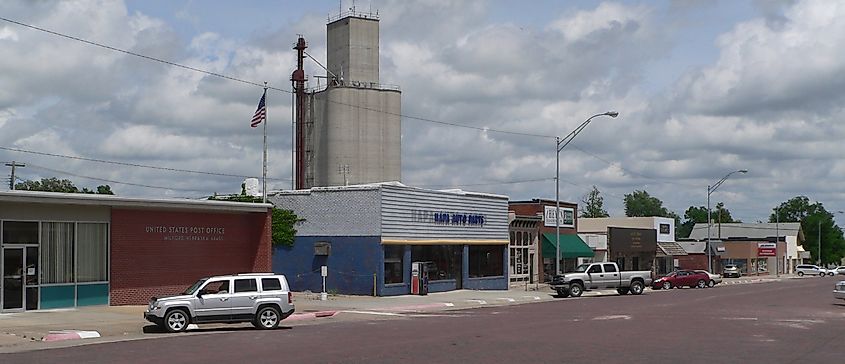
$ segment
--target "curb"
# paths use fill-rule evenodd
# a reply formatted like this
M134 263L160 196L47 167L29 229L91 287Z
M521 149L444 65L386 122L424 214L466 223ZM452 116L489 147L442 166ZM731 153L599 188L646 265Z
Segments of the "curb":
M96 331L67 330L62 330L58 331L51 331L45 336L40 341L49 342L56 341L73 340L93 338L98 338L102 336Z
M301 321L327 317L332 317L336 315L338 311L317 311L319 312L293 314L282 322L289 321Z

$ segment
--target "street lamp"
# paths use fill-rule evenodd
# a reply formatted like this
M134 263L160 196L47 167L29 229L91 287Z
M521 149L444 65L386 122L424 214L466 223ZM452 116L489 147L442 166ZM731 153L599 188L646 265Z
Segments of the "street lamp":
M710 201L710 197L713 192L717 189L732 175L736 173L743 173L743 174L749 171L745 169L742 169L731 172L726 175L712 186L708 185L707 188L707 219L708 217L707 226L707 243L706 245L708 261L708 271L712 273L712 268L711 237L710 230L711 220Z
M615 119L618 115L618 112L614 111L608 111L608 112L597 114L592 116L587 119L565 137L564 138L556 137L556 191L555 195L556 205L555 215L556 229L556 251L555 270L556 274L560 274L560 232L560 215L559 192L559 155L562 149L566 147L590 122L594 118L601 116L609 116Z
M818 228L818 264L821 268L822 265L821 254L821 219L819 219ZM835 213L841 214L844 212L842 211L836 211ZM833 213L830 214L833 215Z

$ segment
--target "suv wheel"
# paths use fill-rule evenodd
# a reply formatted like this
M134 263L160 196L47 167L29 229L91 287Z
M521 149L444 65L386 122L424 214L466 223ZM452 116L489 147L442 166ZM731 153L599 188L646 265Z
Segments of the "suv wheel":
M273 306L263 306L256 314L256 316L253 321L254 326L260 329L273 329L277 328L280 322L280 314L278 309Z
M804 274L804 272L800 271L796 274L798 274L798 276L803 276Z
M181 332L186 330L190 322L188 315L184 309L174 309L166 313L164 317L164 323L165 329L169 332Z
M819 275L821 277L823 277L827 274L824 272L820 272Z

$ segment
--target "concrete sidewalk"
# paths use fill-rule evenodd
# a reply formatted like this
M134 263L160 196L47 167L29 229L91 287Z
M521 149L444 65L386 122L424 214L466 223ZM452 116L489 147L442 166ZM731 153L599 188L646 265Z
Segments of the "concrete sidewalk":
M31 350L102 342L164 337L169 335L143 319L143 312L147 306L94 306L73 309L30 311L18 313L0 314L0 353ZM297 292L293 294L297 312L282 323L282 326L301 326L341 320L364 320L388 316L401 316L412 313L427 313L440 311L564 300L554 296L554 292L545 284L515 287L507 291L485 291L463 290L429 294L425 296L408 295L385 297L330 295L327 300L321 302L319 293ZM72 330L95 331L101 338L52 342L42 341L53 331ZM769 282L798 277L781 275L781 277L767 276L725 279L722 285L745 284ZM224 332L242 327L252 327L248 324L233 325L205 325L191 332L198 333ZM618 294L613 290L585 291L583 298Z

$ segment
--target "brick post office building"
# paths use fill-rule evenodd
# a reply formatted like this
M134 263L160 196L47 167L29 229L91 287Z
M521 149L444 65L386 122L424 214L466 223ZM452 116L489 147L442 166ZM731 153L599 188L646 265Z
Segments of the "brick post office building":
M126 198L108 195L76 194L24 191L0 191L0 308L3 312L109 304L113 305L146 304L151 297L179 293L199 278L212 275L260 271L269 272L271 259L271 205L200 200Z

